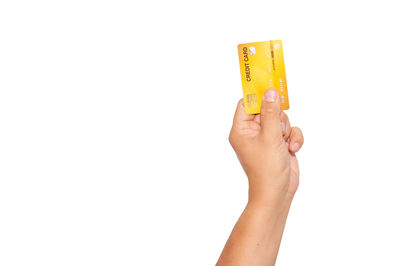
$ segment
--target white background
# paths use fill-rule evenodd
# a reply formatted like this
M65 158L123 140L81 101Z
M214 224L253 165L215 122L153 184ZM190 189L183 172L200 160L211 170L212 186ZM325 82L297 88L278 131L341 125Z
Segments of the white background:
M214 265L231 230L246 203L247 180L227 140L236 103L242 95L237 50L237 43L282 39L285 57L291 109L288 113L293 124L302 128L306 139L304 147L300 153L301 183L290 213L277 265L400 265L399 249L400 245L399 103L400 20L395 1L228 1L0 1L0 265Z

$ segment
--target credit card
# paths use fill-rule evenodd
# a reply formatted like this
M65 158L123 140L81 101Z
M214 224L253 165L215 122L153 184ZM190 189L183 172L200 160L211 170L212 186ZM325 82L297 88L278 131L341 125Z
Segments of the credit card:
M238 46L240 69L243 91L245 110L247 114L256 114L260 112L262 97L265 91L270 88L274 88L280 93L281 107L282 110L289 110L289 103L284 62L282 44L282 40L273 40L271 41L259 42L240 44Z

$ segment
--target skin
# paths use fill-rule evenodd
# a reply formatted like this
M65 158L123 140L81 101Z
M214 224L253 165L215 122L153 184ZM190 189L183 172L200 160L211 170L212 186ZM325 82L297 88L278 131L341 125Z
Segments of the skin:
M248 178L249 184L249 192L248 203L236 224L227 242L217 263L218 266L228 265L233 266L238 265L255 266L259 265L270 266L275 264L284 228L292 200L298 187L299 181L299 165L295 154L299 151L303 144L304 140L301 130L296 127L291 127L288 116L280 110L280 104L279 93L274 89L268 89L264 94L260 114L250 115L245 113L243 98L239 101L230 134L229 140Z

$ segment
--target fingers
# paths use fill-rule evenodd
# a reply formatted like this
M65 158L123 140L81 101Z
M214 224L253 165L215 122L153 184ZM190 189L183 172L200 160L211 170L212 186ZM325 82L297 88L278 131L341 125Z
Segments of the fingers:
M282 134L285 141L289 140L288 147L290 152L295 153L299 151L302 146L304 142L304 138L302 132L299 128L295 127L291 128L291 126L287 114L283 112L282 111L280 116L281 122Z
M290 152L295 153L299 151L302 146L304 142L304 138L301 130L297 127L293 127L290 132L289 138L290 138L289 146L289 150Z
M286 142L289 137L290 131L291 130L291 126L287 114L282 111L280 115L281 122L282 134L283 137Z
M238 123L242 121L249 121L253 120L255 115L247 114L246 115L244 104L244 100L242 99L240 99L238 103L236 111L234 117L234 124Z
M281 122L280 113L280 104L281 106L279 94L276 90L271 88L271 89L266 90L263 96L262 105L261 103L260 120L262 133L264 138L271 140L282 140L282 130L280 122Z

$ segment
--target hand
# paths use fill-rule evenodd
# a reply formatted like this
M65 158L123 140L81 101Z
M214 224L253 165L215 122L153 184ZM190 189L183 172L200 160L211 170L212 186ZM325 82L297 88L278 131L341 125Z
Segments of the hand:
M304 141L302 133L299 128L290 126L288 116L280 110L280 100L279 93L274 89L268 89L264 94L261 106L261 114L251 115L246 114L243 99L240 100L238 104L229 138L230 143L235 151L242 166L249 180L249 202L260 202L270 204L278 202L284 198L293 198L299 183L299 171L298 162L295 153L299 151Z
M275 264L284 228L292 199L297 189L299 181L299 173L298 164L295 154L301 147L303 143L302 133L299 128L291 127L287 115L280 110L280 101L279 94L275 89L270 89L265 92L262 102L260 115L249 115L245 113L243 100L239 101L229 139L248 177L249 183L249 201L234 228L216 265L266 265L271 266Z

